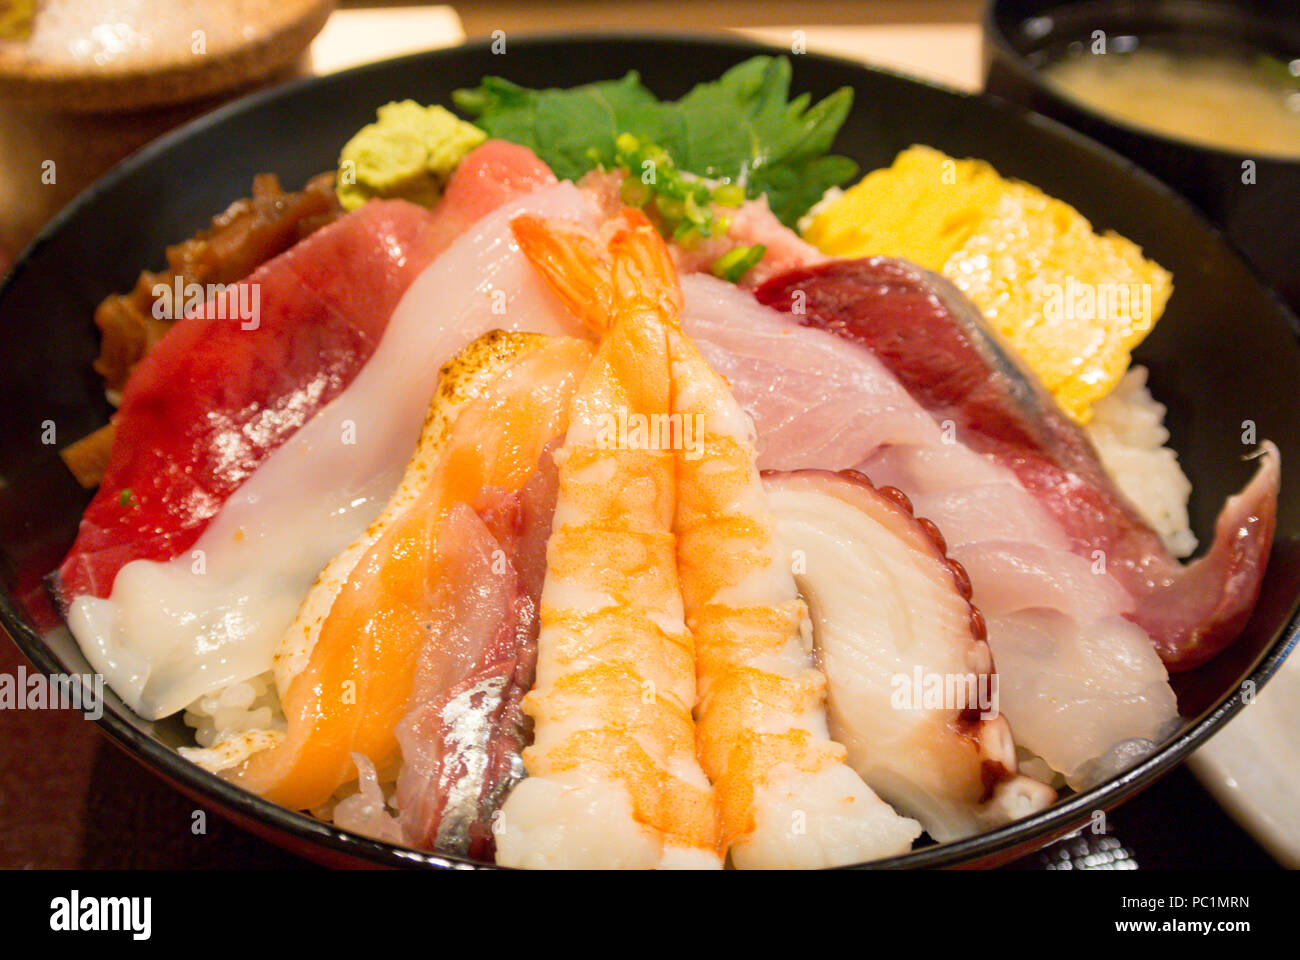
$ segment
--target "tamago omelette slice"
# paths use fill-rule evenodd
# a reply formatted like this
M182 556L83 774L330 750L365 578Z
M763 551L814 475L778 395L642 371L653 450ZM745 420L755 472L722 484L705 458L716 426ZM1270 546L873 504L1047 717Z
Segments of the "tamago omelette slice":
M1109 393L1127 370L1132 352L1157 322L1172 291L1171 276L1130 241L1112 232L1098 235L1078 211L1028 185L1003 179L983 161L957 160L929 147L915 146L899 154L891 168L875 171L826 206L810 222L804 236L825 252L836 256L902 255L928 269L942 272L978 306L991 325L1006 339L1072 417L1083 424L1090 420L1092 404Z

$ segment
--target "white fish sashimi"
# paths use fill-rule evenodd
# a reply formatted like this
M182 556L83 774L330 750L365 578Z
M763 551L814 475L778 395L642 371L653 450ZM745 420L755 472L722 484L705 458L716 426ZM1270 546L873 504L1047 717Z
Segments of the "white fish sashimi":
M1006 484L1005 477L998 477L986 483L973 484L967 479L957 479L941 485L932 478L906 484L916 492L908 496L919 515L929 518L941 528L949 548L958 548L993 538L1018 542L1037 543L1052 550L1069 550L1069 541L1063 536L1052 536L1060 532L1047 513L1029 493ZM900 484L887 479L873 457L873 481L903 488Z
M1177 724L1177 704L1164 666L1143 629L1121 617L1110 616L1082 624L1058 612L1039 609L988 618L989 642L1000 671L999 697L1002 710L1014 719L1016 738L1077 788L1089 785L1099 773L1115 773L1105 762L1107 753L1120 752L1132 758L1135 744L1150 749L1172 733Z
M573 332L573 322L524 261L509 229L509 221L522 212L579 219L590 216L590 205L575 187L567 182L515 200L477 222L415 280L394 312L378 348L350 386L273 453L227 501L189 553L167 562L135 561L122 568L109 599L81 597L70 606L69 623L91 663L137 714L152 720L175 713L206 692L269 670L276 647L314 580L331 558L357 539L391 497L417 439L439 369L462 345L493 329L554 333Z
M942 515L941 531L953 526L961 545L951 552L971 576L975 604L989 614L988 639L1002 682L1057 666L1063 679L1054 697L1005 697L1001 706L1020 745L1075 772L1087 760L1103 757L1119 741L1167 730L1177 718L1176 702L1160 663L1137 658L1131 643L1145 634L1117 615L1133 608L1131 597L1110 574L1068 551L1060 525L1027 500L1028 494L1009 471L965 447L915 401L868 349L824 331L805 327L757 302L751 294L706 275L683 276L683 326L755 421L763 468L784 470L856 468L878 483L889 483ZM1104 679L1129 697L1113 723L1093 722L1097 699L1089 685ZM1017 632L1022 616L1045 611L1054 614L1037 625L1034 644L1023 643ZM1103 666L1075 653L1080 637L1087 637L1090 651L1128 651ZM831 698L835 698L836 675L830 672Z
M883 447L871 455L873 482L915 491L908 497L984 485L1005 486L1007 472L991 461L981 457L972 457L969 449L954 442L936 444L906 445ZM1036 506L1032 516L1038 516L1042 509ZM941 439L949 436L941 430Z
M797 326L782 315L759 304L750 293L707 275L693 274L680 278L686 303L681 324L713 369L727 380L759 427L759 466L763 469L791 470L809 467L834 470L853 468L874 451L890 444L914 442L940 443L940 427L874 359L831 334Z
M1026 609L1048 609L1060 611L1083 623L1131 611L1134 605L1131 596L1111 578L1103 574L1087 560L1072 553L1044 547L1028 539L979 541L951 550L951 555L967 569L982 611L991 617Z

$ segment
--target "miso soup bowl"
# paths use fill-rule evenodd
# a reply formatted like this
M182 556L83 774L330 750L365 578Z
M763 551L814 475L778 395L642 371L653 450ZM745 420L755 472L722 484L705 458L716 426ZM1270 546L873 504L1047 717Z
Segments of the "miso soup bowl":
M1212 52L1228 43L1254 48L1287 63L1300 58L1300 6L1293 0L1092 0L1068 3L1057 0L991 0L986 9L983 26L986 91L1061 121L1131 159L1187 197L1215 224L1296 310L1300 312L1300 160L1209 147L1166 136L1091 109L1050 85L1040 70L1074 42L1090 49L1099 30L1112 53L1155 39L1165 48Z

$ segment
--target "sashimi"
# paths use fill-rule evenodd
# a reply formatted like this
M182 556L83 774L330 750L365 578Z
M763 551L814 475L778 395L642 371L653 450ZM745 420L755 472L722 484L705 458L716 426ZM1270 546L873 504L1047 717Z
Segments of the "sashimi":
M353 776L355 752L381 770L397 759L399 735L407 742L402 761L419 767L402 787L403 825L420 842L440 839L440 822L455 789L466 789L474 798L445 839L456 852L481 851L488 837L494 782L517 775L509 761L488 772L456 756L463 735L478 738L485 759L490 738L506 738L506 758L522 749L519 724L509 722L508 686L530 684L535 599L522 596L517 543L499 541L483 518L530 482L551 440L564 432L572 390L591 357L588 346L579 340L522 334L491 334L472 343L444 370L419 443L398 489L376 522L324 571L283 640L276 659L288 729L282 743L247 760L231 774L236 782L285 806L301 809L320 805ZM420 711L399 731L398 724L415 707ZM465 730L464 712L477 731Z
M682 324L710 365L728 381L759 429L759 466L765 469L796 469L807 467L835 470L855 468L872 452L901 444L941 447L941 428L864 349L855 349L829 334L806 331L776 311L763 307L748 293L705 274L688 274L681 277L685 300Z
M514 200L476 223L419 276L398 305L376 352L344 391L270 455L226 502L191 550L166 563L138 560L122 569L109 599L82 597L72 603L68 620L87 657L137 712L154 719L177 711L207 691L269 670L276 646L316 576L329 560L357 539L394 491L419 433L440 366L469 341L495 328L562 334L575 323L536 278L512 242L508 220L523 210L580 218L588 214L587 202L572 184L560 184Z
M919 820L933 838L941 842L961 838L1042 809L1056 799L1052 789L1020 774L1011 730L1000 710L1000 684L986 640L985 619L970 603L972 587L962 566L945 556L944 538L929 520L914 513L908 499L895 488L874 486L859 473L808 470L766 473L764 482L781 537L797 553L800 587L811 608L820 661L828 679L832 733L847 747L849 761L886 800Z
M444 535L455 551L476 550L461 576L473 588L458 591L447 600L455 626L445 645L427 641L418 663L409 710L395 729L402 758L396 794L405 841L422 848L463 853L482 860L492 860L494 844L489 823L511 787L525 775L521 754L532 734L520 704L535 679L539 603L557 487L552 445L543 449L535 472L518 491L487 489L471 517L468 505L453 506ZM484 530L480 535L456 529L459 522Z
M271 452L344 389L375 350L398 302L420 272L474 223L506 201L556 182L549 170L529 149L491 140L464 157L436 213L403 201L375 201L304 239L175 324L141 362L128 381L115 419L116 436L107 468L97 494L85 512L76 540L58 572L56 587L65 605L81 595L108 597L118 570L133 559L168 560L190 548L228 497Z
M528 148L501 139L491 139L472 150L460 161L435 209L436 218L433 228L436 243L444 249L487 214L517 197L553 186L558 182L551 169Z
M762 247L762 257L738 280L742 286L751 287L791 269L825 261L828 257L787 227L773 213L765 196L746 201L734 208L712 204L712 214L727 221L725 233L708 238L699 238L688 244L672 243L669 249L677 269L683 273L708 272L715 263L729 252L738 248ZM619 215L626 203L620 189L628 175L623 169L594 170L583 176L579 184L606 219Z
M1063 639L1080 629L1092 629L1094 646L1113 658L1119 672L1140 670L1131 653L1132 630L1107 628L1114 624L1113 605L1125 602L1125 591L1105 570L1087 573L1113 602L1110 609L1089 610L1073 602L1062 586L1075 581L1083 559L1071 551L1065 533L1045 509L1025 516L1026 491L1010 470L968 448L921 407L867 347L826 331L800 325L787 315L760 304L751 293L704 275L683 276L683 326L756 424L761 467L768 469L859 469L875 483L898 486L909 498L943 500L953 509L945 520L962 530L963 547L953 551L975 584L974 603L983 604L982 591L998 586L997 608L1007 613L1038 609L1057 610ZM1074 709L1086 713L1092 705L1082 696L1061 699L1050 707L1060 722L1045 725L1002 705L1019 743L1043 757L1069 737L1077 751L1098 758L1115 745L1104 740L1110 729L1081 723L1077 733L1068 720ZM1155 684L1134 680L1129 736L1153 741L1163 736L1176 716L1176 703L1166 680ZM1005 557L975 549L998 544L1025 560L1024 575L1007 584L997 584L995 567L983 565L986 556ZM1014 676L1021 648L1006 644L1000 623L990 622L988 641L998 670ZM1062 647L1035 652L1084 682L1080 661ZM793 393L809 414L800 420L789 398ZM1040 712L1048 708L1042 701L1028 700L1023 709ZM975 496L958 495L972 487L985 487ZM1060 606L1084 618L1076 623ZM1044 740L1022 732L1022 726Z
M177 322L134 371L123 392L112 455L97 494L85 511L76 540L59 570L57 588L66 603L81 595L108 596L118 571L133 559L167 560L190 548L225 500L269 454L346 387L377 346L393 310L408 286L438 252L430 212L400 200L373 203L311 235L196 312ZM258 304L257 315L241 320L240 304Z
M1279 477L1276 447L1266 442L1256 479L1225 508L1216 527L1215 542L1204 558L1183 567L1108 477L1086 435L997 337L974 305L946 280L904 261L878 257L813 265L773 278L755 290L759 301L794 314L801 323L825 329L869 347L936 419L950 423L963 444L1009 468L1061 527L1076 554L1102 563L1136 600L1128 615L1147 631L1170 670L1189 670L1214 656L1239 635L1258 597L1272 541Z
M1119 772L1177 729L1176 701L1165 668L1142 628L1120 616L1099 616L1089 621L1071 619L1058 611L1040 607L987 617L990 636L999 638L993 649L1000 669L999 700L1002 711L1012 719L1016 741L1030 748L1075 788L1087 788Z

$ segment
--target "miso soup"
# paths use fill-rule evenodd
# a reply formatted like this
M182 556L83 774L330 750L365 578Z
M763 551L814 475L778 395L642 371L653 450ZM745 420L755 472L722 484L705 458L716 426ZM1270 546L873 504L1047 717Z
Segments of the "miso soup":
M1042 67L1044 76L1064 94L1098 112L1154 132L1198 144L1240 152L1300 158L1300 60L1284 61L1265 56L1230 53L1176 52L1142 46L1127 52L1093 53L1076 49Z

